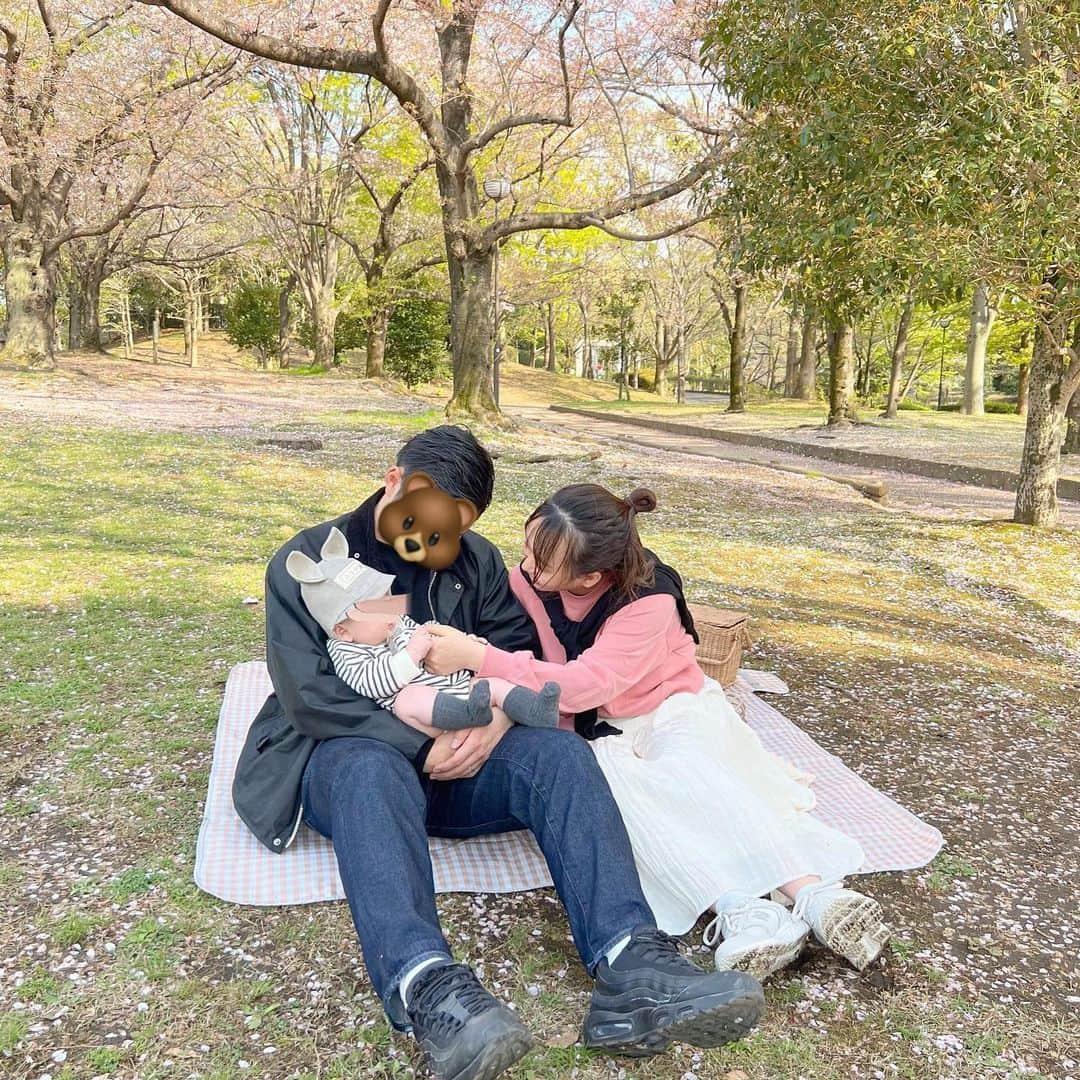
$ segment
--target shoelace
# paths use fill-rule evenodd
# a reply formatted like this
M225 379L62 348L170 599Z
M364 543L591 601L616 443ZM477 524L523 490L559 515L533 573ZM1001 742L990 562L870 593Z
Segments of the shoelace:
M806 912L813 899L822 892L842 885L842 879L832 879L819 882L802 888L794 899L792 912L795 917L801 919L805 922L810 922L806 917Z
M721 939L729 936L736 918L757 906L755 900L748 900L733 907L727 908L716 915L706 927L703 936L703 943L708 947L713 947L719 943Z
M659 960L674 961L680 967L696 973L699 969L681 954L673 937L658 929L650 928L638 932L628 948L632 947L634 954L649 962L654 962Z
M470 1016L477 1015L491 1005L491 996L480 983L473 972L468 966L460 964L448 964L432 968L430 973L422 973L418 978L412 993L409 1012L423 1027L436 1034L444 1034L459 1031L464 1025L465 1019L438 1007L452 994L456 995L456 1000Z

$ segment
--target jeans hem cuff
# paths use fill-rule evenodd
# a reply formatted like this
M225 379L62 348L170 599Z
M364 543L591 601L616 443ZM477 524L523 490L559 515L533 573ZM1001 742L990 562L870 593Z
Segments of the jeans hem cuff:
M388 982L382 997L384 1010L392 1025L399 1031L411 1031L412 1026L408 1019L404 1002L399 991L400 984L409 971L426 960L439 958L453 964L453 958L442 948L421 953L400 966Z
M623 929L616 934L597 951L591 961L586 964L587 971L593 978L600 962L615 945L635 932L643 926L649 924L638 923L633 926Z

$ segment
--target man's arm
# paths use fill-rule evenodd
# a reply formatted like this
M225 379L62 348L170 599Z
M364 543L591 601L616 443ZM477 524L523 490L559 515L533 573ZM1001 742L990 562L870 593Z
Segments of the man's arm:
M485 586L478 613L477 624L471 631L496 647L509 652L528 650L537 656L541 655L539 640L535 625L510 588L507 570L498 549L491 545L489 549L490 561L481 577L481 584Z
M351 735L377 739L392 745L413 760L428 740L427 736L411 728L369 699L357 696L334 672L320 628L303 604L299 586L285 571L285 560L291 545L287 545L270 561L266 576L266 642L267 664L274 688L287 720L298 732L320 739Z

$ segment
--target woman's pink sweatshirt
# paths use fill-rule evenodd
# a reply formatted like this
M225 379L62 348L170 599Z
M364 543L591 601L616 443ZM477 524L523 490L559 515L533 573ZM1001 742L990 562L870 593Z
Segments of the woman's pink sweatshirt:
M560 726L573 729L572 715L596 707L600 716L610 718L639 716L652 710L674 693L701 691L705 676L695 660L695 644L682 625L673 596L662 594L643 597L619 609L602 624L593 645L567 664L565 649L555 636L543 604L524 577L518 566L509 574L510 587L537 626L544 660L536 660L528 650L509 652L487 645L477 676L497 677L538 691L547 680L560 685ZM610 585L606 579L581 597L565 591L559 593L568 618L580 622Z

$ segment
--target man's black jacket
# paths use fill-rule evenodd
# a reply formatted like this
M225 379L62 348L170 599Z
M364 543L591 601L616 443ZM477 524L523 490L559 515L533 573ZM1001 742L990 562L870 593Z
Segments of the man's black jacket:
M342 530L349 539L351 555L384 572L398 574L391 591L411 593L409 611L422 622L429 618L483 637L502 649L540 651L535 627L510 590L505 565L497 547L470 530L461 537L461 553L452 565L443 571L428 571L399 559L391 547L374 539L374 507L383 493L381 489L354 512L301 532L274 555L267 568L265 586L267 663L274 690L254 720L239 759L233 785L233 803L240 817L267 848L279 854L291 844L301 821L300 791L302 774L317 741L340 736L360 736L388 742L413 760L429 739L368 699L362 698L337 677L327 654L325 634L303 604L299 586L284 569L289 552L298 548L316 560L332 525Z

